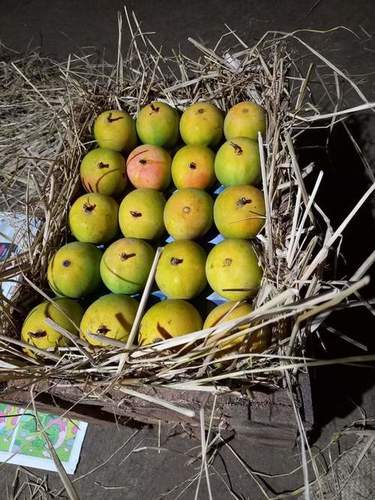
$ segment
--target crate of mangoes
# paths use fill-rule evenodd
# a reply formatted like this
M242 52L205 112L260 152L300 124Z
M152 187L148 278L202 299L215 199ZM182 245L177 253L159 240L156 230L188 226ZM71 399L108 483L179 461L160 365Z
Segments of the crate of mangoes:
M299 410L308 429L312 422L309 383L304 370L312 360L306 357L306 340L326 314L366 283L365 270L352 280L334 280L330 260L352 213L336 232L315 202L322 176L309 165L299 165L294 141L315 122L335 115L322 115L310 104L309 77L296 76L296 65L285 39L269 33L252 48L220 52L220 45L213 51L192 40L201 55L196 61L180 55L162 57L145 35L138 33L143 39L141 50L134 34L126 59L120 50L117 65L91 62L89 58L70 58L67 65L47 62L35 55L33 67L40 69L39 87L32 79L26 61L18 61L10 74L10 84L32 84L37 93L36 104L25 112L51 125L41 128L37 141L32 133L42 121L31 121L30 150L36 150L32 160L19 153L16 164L11 152L19 147L16 135L8 149L10 172L28 171L28 182L4 183L3 199L18 198L13 210L26 210L27 247L3 260L1 281L17 283L12 297L2 296L3 316L1 340L3 387L2 399L24 402L32 397L37 404L65 408L100 418L113 413L149 423L170 422L200 428L203 408L205 420L220 429L234 429L276 444L294 441L298 429L294 414ZM314 178L308 190L305 184L306 175Z

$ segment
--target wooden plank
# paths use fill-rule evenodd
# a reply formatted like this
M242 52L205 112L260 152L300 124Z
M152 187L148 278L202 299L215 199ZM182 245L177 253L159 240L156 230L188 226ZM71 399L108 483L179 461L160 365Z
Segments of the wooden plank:
M137 388L137 391L194 411L195 416L187 416L151 402L116 391L109 391L102 400L86 397L78 387L69 387L59 388L47 383L37 385L37 407L42 410L60 414L71 408L68 413L70 417L83 419L93 423L108 423L120 419L120 423L137 422L141 424L148 424L180 425L194 433L200 429L199 411L202 406L205 410L206 425L208 425L213 409L214 397L210 394L198 391L181 391L160 387L147 387ZM297 427L292 403L286 389L280 389L270 393L254 391L251 399L238 393L231 393L218 395L213 416L213 427L227 433L234 433L254 443L282 447L290 447L294 445L297 437ZM307 431L311 430L313 423L312 414L310 382L308 376L301 375L295 401L300 408L305 421L305 427ZM13 404L27 405L30 399L29 391L17 387L16 381L7 386L12 392L8 397L4 394L3 400Z

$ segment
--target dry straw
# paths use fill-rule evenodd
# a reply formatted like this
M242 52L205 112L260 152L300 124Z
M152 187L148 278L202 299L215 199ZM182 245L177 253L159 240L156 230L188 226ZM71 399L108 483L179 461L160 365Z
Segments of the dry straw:
M353 81L295 33L267 32L254 47L249 47L231 30L224 34L212 50L190 38L199 55L194 60L179 52L167 57L155 47L149 34L143 34L136 18L125 11L131 38L126 51L122 45L122 19L119 15L119 41L117 63L112 65L98 59L96 54L71 54L65 63L58 63L33 52L23 56L3 48L0 76L0 150L2 161L0 180L0 207L2 211L26 214L25 234L30 244L21 254L0 264L0 280L16 280L20 274L23 279L12 301L1 296L0 381L21 380L25 387L47 380L59 387L79 387L92 399L100 399L109 387L143 398L142 387L149 385L216 392L258 384L275 388L287 370L293 382L296 369L319 365L320 361L305 357L305 342L332 310L356 305L359 290L368 283L366 274L374 259L373 253L352 279L332 275L332 264L346 229L375 188L373 183L338 227L334 228L315 200L325 176L312 165L299 165L295 148L296 138L313 126L330 126L355 112L373 108ZM254 100L266 109L268 117L268 129L264 138L259 137L263 185L267 209L265 227L255 243L265 273L253 312L246 317L180 338L163 341L150 347L137 347L132 341L136 326L128 343L106 339L106 349L92 350L85 340L53 353L34 350L41 356L30 360L21 350L19 335L22 319L29 308L47 294L51 297L45 279L48 259L67 239L66 221L67 211L79 188L78 170L81 157L92 145L91 129L95 116L102 110L115 107L125 109L135 116L140 107L156 97L182 110L191 103L201 100L213 100L223 111L241 100ZM360 104L350 108L338 109L336 95L327 95L332 108L319 110L312 100L310 82L321 79L322 67L325 72L323 91L327 89L327 79L352 89ZM272 345L262 354L251 354L242 349L227 356L225 362L218 364L216 355L225 348L224 341L246 335L248 339L265 324L272 328ZM299 66L293 52L296 48L308 53L311 64ZM31 239L30 226L35 217L42 222L35 241ZM309 175L313 188L309 191L304 182ZM143 309L149 290L148 286L140 304ZM356 357L351 363L371 359ZM190 411L173 404L177 411ZM345 359L331 361L345 364ZM164 408L169 403L158 401Z

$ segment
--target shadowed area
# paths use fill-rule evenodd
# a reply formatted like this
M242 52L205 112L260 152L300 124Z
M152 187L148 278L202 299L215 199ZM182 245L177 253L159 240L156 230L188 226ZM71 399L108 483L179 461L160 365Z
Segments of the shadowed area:
M348 120L344 124L337 124L330 134L328 129L320 129L311 131L301 138L299 146L299 159L302 165L307 165L312 159L316 165L316 173L310 181L311 187L319 169L324 171L323 181L316 201L330 219L333 228L336 229L370 186L372 174L372 170L366 171L359 153L349 135L359 144L360 150L366 151L367 146L364 141L370 115L364 114ZM361 364L357 366L334 365L320 368L313 371L313 396L316 420L314 438L318 437L323 427L336 418L345 419L354 409L364 406L364 395L375 386L375 367L368 364ZM375 319L370 305L365 303L363 307L338 311L330 315L319 330L319 335L311 339L309 346L315 357L326 359L375 353L375 340L372 334L375 326ZM375 220L372 213L374 196L357 213L354 220L345 231L341 249L341 255L336 259L332 256L332 265L336 270L338 276L351 277L375 248ZM364 300L374 298L375 278L374 268L370 268L369 275L372 281L360 293ZM375 404L373 400L365 409L368 415L375 415ZM313 144L314 148L305 147Z

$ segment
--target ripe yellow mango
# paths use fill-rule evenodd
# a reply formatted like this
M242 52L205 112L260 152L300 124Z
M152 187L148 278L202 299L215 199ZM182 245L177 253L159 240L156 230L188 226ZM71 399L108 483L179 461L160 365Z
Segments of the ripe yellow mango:
M173 337L185 335L195 331L199 331L202 327L202 319L199 313L193 305L183 300L173 299L167 299L154 305L147 311L141 320L138 339L140 345L147 345L156 342L169 339Z

